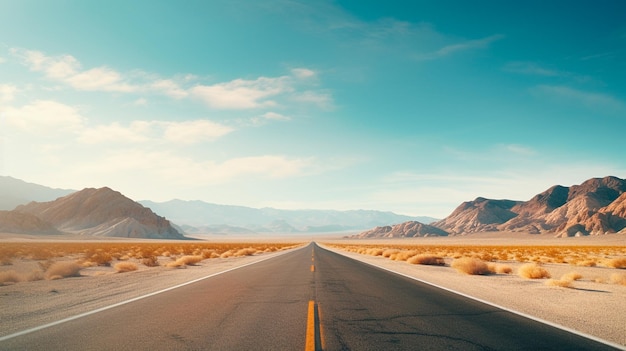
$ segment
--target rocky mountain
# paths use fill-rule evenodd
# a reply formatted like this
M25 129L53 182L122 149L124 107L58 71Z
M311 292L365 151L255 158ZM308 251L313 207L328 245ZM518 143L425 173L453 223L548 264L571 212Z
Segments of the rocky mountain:
M353 238L392 238L415 237L440 236L448 236L447 232L439 228L421 223L417 221L411 221L389 226L380 226L353 236Z
M145 206L167 217L174 223L196 227L223 225L244 228L258 232L290 233L295 232L318 232L344 230L357 230L406 221L416 220L428 224L436 219L429 217L415 217L400 215L390 212L360 210L346 211L324 210L286 210L270 208L253 208L241 206L222 205L196 201L171 200L166 202L139 201Z
M496 200L479 197L475 200L462 203L447 217L439 221L433 222L431 226L441 229L452 235L461 235L489 231L515 231L535 234L549 232L561 237L570 236L596 235L614 233L626 233L626 180L611 176L601 178L592 178L579 185L568 187L556 185L526 201ZM356 237L391 237L398 236L398 230L392 228L415 225L412 221L393 227L380 227L361 233Z
M624 231L626 227L625 202L626 180L610 176L602 178L592 178L579 185L568 187L558 185L554 186L525 202L505 200L490 200L479 198L474 201L461 204L450 216L432 224L453 234L469 233L481 231L523 231L532 233L553 232L559 236L594 235Z
M40 219L34 215L30 214L13 211L0 211L0 233L34 234L62 234L53 225Z
M432 223L433 226L443 229L451 233L464 233L482 231L495 231L499 225L517 216L512 210L514 206L519 205L519 201L505 200L493 200L480 197L472 201L464 202L454 210L452 214L442 220Z
M0 176L0 210L12 210L19 205L25 204L34 201L50 201L74 192L74 190L60 189L55 189L36 184L30 183L14 178L6 176Z
M89 236L97 236L164 239L186 239L183 235L173 228L168 220L155 214L151 210L113 190L105 187L100 189L88 188L57 199L49 202L34 202L24 205L18 206L13 212L35 216L43 221L51 224L60 231Z

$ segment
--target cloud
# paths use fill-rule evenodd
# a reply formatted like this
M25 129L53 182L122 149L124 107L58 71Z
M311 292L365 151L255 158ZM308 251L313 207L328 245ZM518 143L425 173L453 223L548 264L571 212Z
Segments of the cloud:
M228 126L223 125L207 120L192 120L194 121L174 122L162 122L158 124L164 127L164 137L171 142L184 143L196 143L196 142L212 140L225 135L233 131L234 129Z
M490 44L503 38L505 36L497 34L499 35L494 35L480 39L474 40L470 40L463 42L455 44L445 46L433 52L421 54L416 55L415 58L419 60L432 60L441 58L449 56L456 53L466 51L485 48L489 46Z
M18 91L18 89L16 86L8 84L0 84L0 104L12 101L13 100L15 95Z
M158 184L187 184L195 186L223 184L249 177L258 181L259 177L267 179L281 179L303 175L308 168L312 166L313 159L291 158L281 155L267 155L232 158L221 162L209 160L197 160L190 157L178 155L168 151L148 151L136 149L112 154L99 159L97 163L86 162L76 169L77 176L84 177L89 177L106 175L111 177L128 172L136 172L142 174L150 174L152 179Z
M278 113L272 112L268 112L264 114L261 117L268 120L275 120L284 121L291 120L291 118Z
M561 99L582 104L589 107L621 111L626 109L626 104L622 101L610 95L601 93L591 92L576 89L566 86L540 85L533 88L531 91L537 94L544 96Z
M153 82L149 85L152 90L162 93L172 98L177 99L181 99L186 97L190 94L177 83L172 80L166 79L160 79Z
M190 144L208 141L212 141L233 131L234 129L230 127L207 120L196 120L179 122L157 121L144 121L138 120L131 122L128 126L124 126L116 122L106 125L101 125L81 130L79 134L78 141L88 144L109 143L144 143L148 142L155 144L166 142L181 144Z
M55 57L48 56L38 51L12 48L10 52L21 60L30 70L38 72L43 72L45 76L51 79L59 81L69 85L78 90L97 91L126 92L138 91L138 87L126 82L120 73L107 67L98 67L87 70L81 70L81 64L77 59L70 55L63 55Z
M297 78L300 79L304 79L311 78L316 76L316 72L306 68L295 68L291 70L292 75Z
M521 62L517 61L515 62L510 62L503 67L504 71L516 73L532 75L547 76L551 77L556 76L560 76L564 73L554 70L545 68L540 66L535 63L529 62Z
M298 102L317 105L319 108L329 110L334 108L334 105L332 97L329 93L320 92L316 91L306 91L294 94L291 99Z
M85 123L85 119L76 108L58 102L47 100L38 100L30 104L18 108L12 107L6 108L3 114L5 122L9 126L28 133L34 133L67 132L76 132L82 129Z
M262 77L252 80L237 79L226 83L220 83L208 86L206 85L199 85L191 89L191 93L211 107L221 109L251 109L278 105L276 101L268 99L270 98L293 90L290 77L286 76L272 78Z

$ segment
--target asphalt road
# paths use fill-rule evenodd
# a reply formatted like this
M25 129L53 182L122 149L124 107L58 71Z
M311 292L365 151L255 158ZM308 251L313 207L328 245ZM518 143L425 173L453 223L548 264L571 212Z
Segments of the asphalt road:
M303 350L307 345L322 350L612 350L609 346L516 315L350 259L310 244L304 248L252 265L130 303L0 342L0 350Z

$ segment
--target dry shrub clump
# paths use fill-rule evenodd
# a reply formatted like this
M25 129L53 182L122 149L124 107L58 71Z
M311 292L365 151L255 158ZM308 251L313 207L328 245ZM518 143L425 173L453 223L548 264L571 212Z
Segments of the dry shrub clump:
M411 257L407 259L407 262L411 264L432 265L444 266L445 262L443 258L438 256L431 255L425 254L420 254Z
M607 263L607 266L611 268L626 269L626 257L620 257L609 260Z
M71 261L61 261L52 263L48 268L45 273L45 278L49 280L53 280L60 279L68 277L76 277L80 276L80 271L83 267L75 262Z
M490 272L500 274L509 274L512 272L512 268L509 266L505 264L499 264L493 263L489 262L491 263L487 263L488 268Z
M11 271L4 271L0 272L0 285L4 285L8 283L16 283L21 281L22 279L20 275L16 272L13 270L9 270Z
M521 266L518 270L518 275L523 278L530 279L537 279L550 278L551 276L549 272L546 269L535 263L528 263Z
M252 248L244 248L239 250L233 255L236 256L250 256L254 255L257 251L256 249Z
M155 267L159 266L159 262L157 257L155 256L152 256L144 258L141 261L142 264L148 267Z
M114 265L114 270L115 268L116 272L121 273L133 271L137 270L138 268L137 264L136 264L132 262L125 261L123 262L119 262Z
M546 285L551 286L567 288L571 288L573 287L572 282L582 278L582 275L577 272L573 271L563 275L559 280L553 279L548 279L545 283Z
M174 268L184 266L188 266L195 265L203 260L203 257L199 255L186 255L179 258L175 261L171 262L166 265L167 267Z
M617 284L626 286L626 274L624 273L613 273L610 278L610 279L613 284Z
M459 272L471 275L485 275L491 273L487 264L481 260L477 258L467 257L463 257L456 259L452 262L451 267L455 269Z

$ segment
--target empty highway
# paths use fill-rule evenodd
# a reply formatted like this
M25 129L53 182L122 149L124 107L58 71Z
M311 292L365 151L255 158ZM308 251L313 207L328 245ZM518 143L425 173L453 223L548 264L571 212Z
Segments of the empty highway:
M231 271L185 286L53 326L0 341L0 350L350 350L613 350L609 346L496 308L362 263L323 249L313 243L307 246L262 262Z

